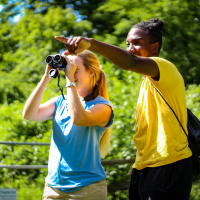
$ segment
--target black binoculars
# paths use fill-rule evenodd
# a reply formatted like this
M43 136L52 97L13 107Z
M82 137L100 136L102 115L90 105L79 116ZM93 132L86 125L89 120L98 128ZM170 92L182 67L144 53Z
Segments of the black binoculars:
M53 70L52 68L49 72L49 76L53 78L56 78L58 75L58 71L57 69L63 70L64 71L67 65L67 62L65 58L59 54L55 55L49 55L47 56L45 61L47 61L45 62L53 68Z

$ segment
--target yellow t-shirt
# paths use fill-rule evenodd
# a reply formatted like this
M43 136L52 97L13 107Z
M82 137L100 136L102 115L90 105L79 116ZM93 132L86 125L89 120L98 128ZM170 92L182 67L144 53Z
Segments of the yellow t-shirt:
M134 137L134 141L137 148L136 159L133 167L139 170L148 167L156 167L172 163L182 159L190 157L192 154L188 146L187 138L171 110L153 86L154 85L161 93L165 99L173 109L178 117L184 128L186 131L187 116L184 80L175 66L167 60L157 57L151 57L157 63L160 73L160 77L159 81L155 81L150 77L145 75L140 90L139 98L137 103L136 120L136 133Z

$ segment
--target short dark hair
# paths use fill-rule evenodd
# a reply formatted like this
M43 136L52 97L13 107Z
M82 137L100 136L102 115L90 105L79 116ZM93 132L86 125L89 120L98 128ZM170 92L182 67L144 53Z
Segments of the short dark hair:
M152 42L157 42L159 43L159 47L158 52L159 54L162 44L162 38L164 31L164 22L158 18L153 18L146 21L142 21L134 25L132 28L138 28L143 30L147 32L150 36L152 40Z

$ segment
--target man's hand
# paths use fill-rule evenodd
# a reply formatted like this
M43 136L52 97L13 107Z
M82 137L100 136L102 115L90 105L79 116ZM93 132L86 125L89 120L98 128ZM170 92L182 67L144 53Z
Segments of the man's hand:
M73 37L69 39L65 37L61 36L55 36L55 39L61 42L66 44L67 50L67 51L63 53L66 55L72 54L76 54L80 53L85 50L90 48L91 44L90 40L89 38L81 37Z

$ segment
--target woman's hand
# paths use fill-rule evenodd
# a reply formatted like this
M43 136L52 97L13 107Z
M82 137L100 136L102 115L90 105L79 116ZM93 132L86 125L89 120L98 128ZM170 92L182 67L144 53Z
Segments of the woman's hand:
M66 55L73 54L77 54L85 50L90 48L91 44L91 42L89 38L83 37L73 37L69 39L65 37L61 36L55 36L55 39L61 42L66 44L67 50L64 54Z
M51 66L47 64L46 67L44 75L45 77L46 78L50 80L51 78L49 75L49 73L52 68Z
M77 69L77 67L74 63L73 60L73 56L65 56L66 62L67 60L67 65L65 69L65 74L67 81L74 82L75 80L75 73Z

